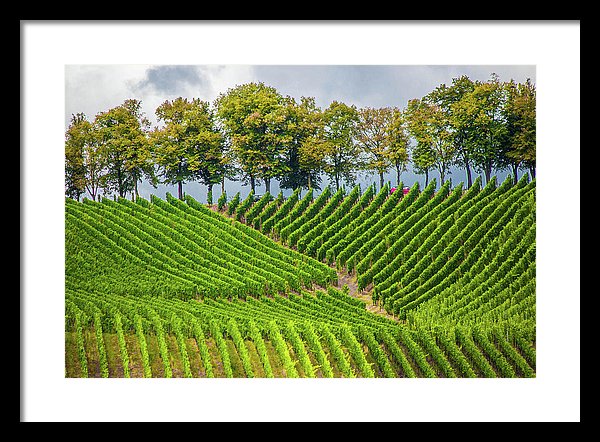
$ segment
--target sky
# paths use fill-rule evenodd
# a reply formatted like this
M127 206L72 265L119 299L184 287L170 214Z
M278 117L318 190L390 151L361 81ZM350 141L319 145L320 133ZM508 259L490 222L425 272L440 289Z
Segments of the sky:
M197 98L211 102L230 88L249 82L262 82L277 89L282 95L288 95L298 100L303 96L315 98L317 106L324 109L334 100L358 107L405 107L410 99L423 97L441 84L451 85L453 79L465 75L474 80L487 81L493 72L503 81L525 82L528 78L536 82L536 65L329 65L325 64L301 65L272 65L218 64L196 65L187 64L167 65L147 65L137 64L93 65L65 65L65 130L69 127L71 115L82 112L91 120L99 113L121 104L128 98L141 100L143 110L154 126L158 124L154 111L162 102L180 97ZM156 188L145 182L138 187L142 197L148 198L151 193L164 198L166 192L176 193L176 186L160 185ZM194 182L184 184L184 191L200 201L206 202L206 187ZM423 188L426 176L414 174L410 164L401 177L402 184L411 186L418 181ZM238 191L243 198L249 193L249 186L239 182L227 181L224 188L230 198ZM363 187L379 181L377 175L360 172L357 181ZM454 167L449 175L454 185L466 180L465 170ZM396 185L396 173L391 167L384 179ZM278 181L273 181L270 192L275 194L280 191ZM495 171L498 180L504 180L509 171ZM216 200L221 193L220 186L215 186L212 197ZM322 187L329 183L327 176L323 175ZM439 174L431 171L430 179L435 177L439 181ZM257 187L258 194L264 192L264 184ZM283 189L284 196L291 194L291 190Z

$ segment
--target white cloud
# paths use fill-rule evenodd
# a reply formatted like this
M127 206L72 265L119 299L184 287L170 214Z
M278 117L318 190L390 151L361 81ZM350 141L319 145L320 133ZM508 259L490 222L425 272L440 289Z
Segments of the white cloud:
M103 112L121 104L127 99L132 98L142 100L142 108L152 123L156 124L155 110L164 101L182 97L190 99L197 98L212 102L219 94L236 85L255 80L254 67L247 65L204 65L196 66L178 65L174 66L162 65L122 64L124 65L66 65L65 70L65 129L68 127L72 114L83 112L91 121L97 113Z
M97 113L102 112L119 105L129 98L139 98L132 96L131 85L142 79L148 66L144 65L65 65L65 125L68 126L72 114L82 112L86 114L89 119L93 119Z

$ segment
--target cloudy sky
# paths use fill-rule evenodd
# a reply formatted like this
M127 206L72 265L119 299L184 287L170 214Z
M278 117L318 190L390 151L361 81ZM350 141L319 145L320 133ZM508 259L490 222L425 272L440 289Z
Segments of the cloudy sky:
M298 99L302 96L314 97L318 106L324 109L334 100L362 107L375 107L396 106L404 109L410 99L422 97L441 84L451 84L453 78L466 75L473 80L487 81L492 73L498 74L501 80L523 82L528 78L535 82L536 70L534 65L286 65L135 65L124 64L120 65L65 65L65 130L68 126L72 114L83 112L91 119L98 113L119 105L129 98L140 99L146 116L156 125L155 110L162 102L180 97L197 98L211 102L220 94L237 85L253 81L259 81L276 88L280 93ZM176 187L162 185L155 189L144 183L140 188L141 196L148 197L151 192L163 197L167 191L174 192ZM204 201L206 197L206 188L194 182L184 186L184 190L196 198ZM249 187L237 182L226 182L227 193L231 196L239 190L244 197L249 191ZM417 180L424 186L425 176L414 174L410 168L402 176L405 185L412 185ZM374 176L364 173L358 176L362 186L379 180ZM451 177L455 183L466 179L463 170L453 169ZM391 170L385 178L395 183L395 173ZM497 172L497 177L502 180L508 172ZM280 190L276 182L272 186L272 193ZM220 189L215 189L215 199L220 193ZM438 176L434 171L429 177ZM324 176L323 185L328 182Z
M453 78L465 75L474 80L487 80L493 72L498 74L501 80L523 82L529 77L535 82L535 65L481 65L477 66L413 65L249 65L234 64L228 65L65 65L65 129L73 113L84 112L91 119L98 113L120 104L127 98L141 99L146 115L156 124L154 111L161 102L179 97L196 98L211 101L231 87L253 81L261 81L276 88L280 93L297 98L304 96L314 97L318 106L326 108L334 99L361 107L366 106L375 107L392 106L405 107L409 99L422 97L442 83L450 84Z

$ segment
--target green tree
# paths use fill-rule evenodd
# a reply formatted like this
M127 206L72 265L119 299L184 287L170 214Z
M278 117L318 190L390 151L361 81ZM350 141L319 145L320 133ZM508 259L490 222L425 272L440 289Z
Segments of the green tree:
M183 186L186 182L198 179L209 186L220 180L221 148L222 139L220 134L213 124L212 116L209 103L196 98L189 100L185 98L179 97L171 101L167 100L156 109L156 116L163 126L155 128L151 135L156 161L160 174L163 178L163 183L178 185L178 197L183 200Z
M270 180L283 175L290 170L286 162L286 151L291 139L287 130L287 114L284 97L279 94L275 88L267 86L263 82L257 83L253 82L231 88L225 93L220 94L215 103L217 114L221 121L244 176L249 180L253 193L255 189L257 178L265 182L266 192L270 192Z
M397 108L393 108L392 119L388 127L387 133L388 141L388 148L386 154L390 162L394 167L396 171L396 184L399 185L401 172L406 170L406 167L409 161L409 153L410 139L402 112Z
M196 105L191 112L199 113L199 115L190 115L194 120L202 123L195 138L191 139L194 148L199 159L199 165L194 175L199 182L207 186L207 195L212 195L212 185L221 183L222 187L222 191L224 191L224 178L229 175L231 170L229 164L230 158L227 154L225 140L224 136L217 125L215 119L215 115L208 102L199 102L197 107Z
M519 167L524 166L529 168L532 177L535 177L536 141L536 92L535 85L528 78L525 83L516 83L512 80L505 84L507 96L504 108L504 118L506 122L507 139L503 153L503 159L511 167L516 182L518 178L517 173Z
M325 159L330 145L319 135L315 135L306 139L300 146L298 152L298 160L300 167L304 170L312 171L307 176L307 188L310 189L315 188L320 189L321 174L325 169L327 165Z
M78 200L87 191L95 202L98 193L104 168L104 159L97 143L93 124L88 120L84 113L72 114L70 124L65 135L65 190L66 196Z
M363 169L365 164L360 146L355 142L356 126L359 119L358 112L355 106L349 106L341 102L333 101L323 113L323 123L321 133L321 140L317 141L318 150L323 154L323 171L328 175L329 179L335 182L337 191L342 180L351 186L355 184L357 171Z
M418 173L425 173L427 186L429 180L428 173L433 168L437 169L440 175L440 183L445 182L446 175L450 173L450 166L454 163L455 152L448 126L447 117L438 105L430 103L427 96L422 99L410 99L406 112L408 123L408 130L418 143L412 150L412 157L415 168Z
M287 147L286 160L288 171L281 177L280 187L285 189L310 188L320 189L320 174L322 167L322 158L314 162L310 160L312 142L318 133L321 123L321 110L316 106L314 97L302 97L299 104L292 98L288 96L286 101L287 119L287 129L289 137L289 143Z
M445 114L451 141L454 147L456 162L457 166L464 167L467 178L467 187L471 187L472 183L472 173L471 169L473 149L470 135L474 128L472 118L474 113L469 111L468 106L468 102L463 101L463 98L474 90L475 84L465 75L452 79L452 85L448 87L443 83L428 95L429 101L438 105Z
M240 171L235 162L235 154L229 141L225 136L222 128L216 120L215 122L223 137L222 140L222 149L221 172L220 176L221 188L221 194L225 193L225 180L237 181Z
M503 85L496 74L492 74L491 79L486 82L476 82L472 92L465 94L463 103L466 110L465 117L470 123L469 141L472 147L472 158L476 169L484 173L487 183L490 179L493 168L503 167L502 154L507 138L507 127L504 119L503 110L506 97Z
M129 191L138 196L137 183L145 177L155 186L154 169L154 164L149 144L147 130L149 123L141 111L141 103L137 100L126 100L123 104L97 115L94 122L97 138L106 160L106 172L102 178L102 188L109 193L116 192L120 197L124 197Z
M380 179L380 187L384 186L384 174L387 172L391 165L389 153L390 143L389 130L393 121L394 115L393 109L389 107L377 108L366 107L358 110L358 120L356 126L356 141L366 155L365 169L378 174Z
M127 193L133 189L133 182L132 177L128 172L126 164L127 159L126 152L128 145L128 131L130 116L128 112L122 107L117 107L98 114L94 120L94 124L98 142L103 156L106 162L106 172L102 177L101 182L101 186L105 193L109 194L116 192L119 196L124 197Z
M139 197L138 183L145 179L156 189L158 182L155 172L155 163L149 139L149 133L151 125L150 121L145 115L141 107L142 101L134 99L126 99L122 106L128 111L132 118L130 121L132 125L131 134L131 142L126 152L127 159L126 164L127 169L132 176L134 189L133 194L135 198Z

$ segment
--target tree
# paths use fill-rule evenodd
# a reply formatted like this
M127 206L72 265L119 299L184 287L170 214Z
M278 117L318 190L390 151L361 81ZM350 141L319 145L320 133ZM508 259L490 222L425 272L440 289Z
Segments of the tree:
M518 178L517 174L518 168L522 165L529 167L532 177L535 177L536 139L536 94L535 85L528 78L525 83L516 83L512 80L505 84L507 96L504 108L504 119L506 122L507 139L503 153L503 157L512 169L514 177L516 182Z
M367 158L365 165L366 169L379 174L381 188L384 184L384 175L392 164L388 153L391 139L387 133L392 123L394 116L392 108L387 107L381 108L374 108L366 107L358 110L358 119L356 127L356 138L358 145L360 145Z
M411 148L411 155L414 171L418 174L425 174L425 188L429 182L429 172L434 168L435 160L430 146L422 140L417 139L417 144Z
M208 102L198 101L198 105L192 108L191 113L198 113L198 115L190 115L195 121L203 123L198 128L198 132L195 137L190 139L199 161L198 169L195 171L194 175L199 182L207 186L207 195L212 195L212 185L221 183L223 191L225 177L230 173L229 158L226 154L226 148L224 136L217 126L214 113Z
M71 121L65 135L65 192L67 196L77 200L87 191L95 202L98 191L104 163L96 143L92 124L82 112L71 116Z
M165 101L156 110L158 121L164 123L164 127L156 128L151 135L157 164L164 183L178 185L178 197L183 200L183 184L191 180L198 179L208 185L219 182L221 170L221 161L220 150L222 139L220 134L214 125L209 103L195 98L191 100L179 97L172 101Z
M397 108L393 108L393 116L387 131L388 145L387 156L390 162L395 168L397 177L396 184L399 185L401 172L406 170L406 167L409 161L409 136L407 132L406 123L402 115L402 112Z
M284 98L279 94L275 88L267 86L263 83L256 83L252 82L229 89L215 100L218 115L229 138L234 152L244 175L249 179L252 191L254 192L257 178L265 181L266 192L270 192L270 180L283 175L290 170L286 162L286 148L290 141L290 137L287 131L287 115Z
M223 134L222 142L222 149L221 172L220 176L221 190L221 194L225 193L225 180L237 181L237 178L240 173L240 171L235 162L235 155L227 138ZM221 131L222 135L223 133L222 129L219 129Z
M469 112L467 102L462 101L466 94L470 93L474 90L475 84L465 75L452 79L452 84L449 88L443 83L428 95L429 101L438 105L445 114L451 141L454 147L456 164L465 168L467 179L467 187L472 186L472 175L471 171L472 155L472 143L469 142L470 138L470 134L473 129L473 112Z
M333 101L323 113L323 122L321 140L317 141L318 150L323 154L323 170L331 180L335 181L337 191L342 180L353 186L356 179L356 171L364 167L364 161L360 147L354 141L358 119L358 113L355 106L349 106L341 102Z
M320 174L322 167L322 158L311 158L311 145L318 132L322 121L320 109L316 106L314 97L302 97L299 104L292 98L288 96L286 100L287 122L287 129L289 137L289 143L287 147L286 160L288 171L281 177L280 187L285 189L308 188L320 188Z
M454 162L455 151L448 128L447 117L441 108L434 103L429 102L427 95L422 100L416 99L410 100L406 112L409 131L416 140L417 144L412 153L413 163L418 171L424 172L426 176L426 186L428 182L428 173L430 169L435 168L439 171L441 183L445 182L446 175L450 173L450 166Z
M116 192L120 197L124 197L129 191L138 196L137 184L144 176L155 186L153 162L147 135L148 121L141 112L141 102L137 100L126 100L124 104L97 115L94 123L98 138L106 163L106 172L102 178L102 188L109 193Z
M491 177L492 169L504 166L502 162L502 153L503 147L506 142L507 130L502 111L505 100L505 90L497 75L493 74L488 82L476 82L473 91L465 94L463 104L466 111L464 116L470 123L469 138L468 142L472 144L472 158L476 169L483 172L488 183Z
M310 189L315 188L320 189L320 176L327 166L325 159L330 146L323 138L317 135L307 138L300 146L298 152L298 160L300 168L312 172L307 174L307 188Z
M132 125L131 142L126 152L126 167L130 174L131 172L134 189L133 194L135 198L139 198L138 184L142 179L146 179L152 186L156 188L158 181L155 172L155 165L148 134L149 134L151 124L148 118L144 114L141 107L142 101L134 99L126 99L122 106L128 111L132 118L130 121Z

